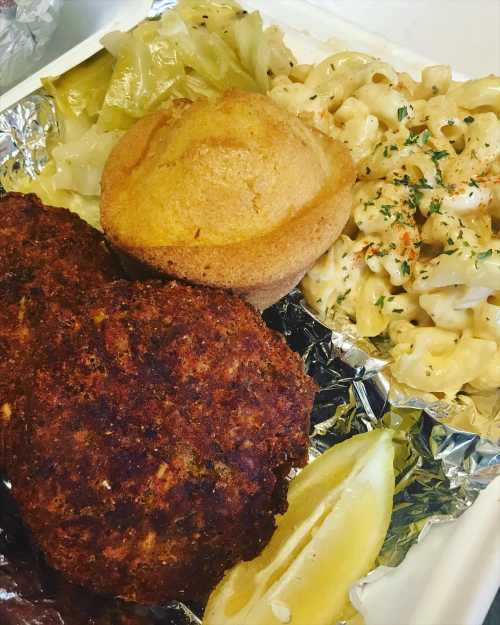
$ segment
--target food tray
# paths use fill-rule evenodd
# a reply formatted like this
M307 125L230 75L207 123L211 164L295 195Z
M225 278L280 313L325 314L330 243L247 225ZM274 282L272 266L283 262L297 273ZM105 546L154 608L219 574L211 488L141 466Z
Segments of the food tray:
M500 478L496 479L468 513L457 522L432 528L415 550L400 573L377 580L369 579L366 587L358 592L358 605L372 606L366 619L367 625L389 625L403 622L409 625L480 625L500 583L500 554L492 546L498 538L496 519L500 518ZM422 66L437 63L363 30L304 0L250 0L242 2L246 9L259 9L267 23L277 24L285 30L287 42L302 62L311 62L342 49L356 49L382 58L397 68L418 77ZM101 36L112 30L127 30L149 14L151 0L83 0L68 3L56 35L45 57L49 61L31 76L0 97L0 112L40 87L40 77L60 74L81 62L99 50ZM396 599L402 597L401 584L403 579L414 580L425 596L425 602L417 592L407 593L399 606ZM383 588L385 605L390 605L392 621L388 621L376 599L376 588ZM475 550L452 549L451 545L460 545L474 534ZM413 609L411 624L404 619L404 611L408 612L412 601ZM432 593L441 583L439 599ZM455 73L454 79L465 80L466 76ZM164 0L160 5L170 4Z

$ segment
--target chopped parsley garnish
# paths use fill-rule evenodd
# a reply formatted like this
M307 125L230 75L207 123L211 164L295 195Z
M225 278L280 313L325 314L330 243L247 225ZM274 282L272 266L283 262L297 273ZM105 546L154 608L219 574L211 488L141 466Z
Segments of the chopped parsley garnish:
M409 263L405 260L404 260L401 265L401 270L403 275L405 274L410 275L410 268Z
M315 100L318 96L319 95L315 94L308 99L310 100Z
M463 121L467 124L471 124L475 121L474 117L470 116L465 117Z
M341 295L338 296L336 300L337 305L339 305L345 300L347 296L351 291L351 289L347 289L345 293Z
M419 135L418 134L413 132L414 131L410 131L410 133L404 144L405 145L411 145L416 143L418 139Z
M399 314L403 312L403 309L399 308L397 309L393 309L393 311L391 312Z
M432 185L429 184L426 178L425 179L424 177L419 179L415 186L417 187L415 188L430 189L432 188Z
M383 306L384 308L385 296L381 295L377 300L374 305L378 307L382 310Z
M397 145L393 144L390 146L390 150L393 151L397 151L398 149Z
M405 221L403 213L398 211L395 216L396 217L395 222L404 225L410 225Z
M411 186L409 193L408 204L413 210L417 210L420 206L420 202L424 194L415 186Z
M450 154L445 150L440 150L436 151L432 151L431 153L431 157L434 162L436 162L443 158L447 157Z
M387 158L389 154L388 150L388 146L386 145L384 148L383 152L383 156Z
M440 150L431 152L431 158L435 165L436 169L436 180L439 186L443 186L442 174L441 170L439 166L439 160L448 156L450 154L445 150Z
M380 213L385 217L389 218L391 215L391 209L394 208L395 205L385 204L381 206Z
M397 109L397 117L399 122L404 121L402 120L406 117L408 117L408 113L406 105Z
M448 245L454 245L454 240L452 238L448 238L447 241Z
M430 204L429 209L429 214L441 214L441 201L437 199L433 199Z
M371 173L371 169L368 167L366 167L366 175L369 175Z
M421 136L422 138L422 143L426 145L431 135L430 131L427 129L425 129L422 134Z
M478 254L477 256L477 260L482 261L480 260L484 260L492 256L493 252L493 251L491 248L487 250Z
M448 127L449 126L453 126L455 124L454 120L449 119L447 122Z
M471 178L468 183L468 186L473 187L479 188L479 183L478 185L477 181L472 178Z
M446 250L442 252L443 254L450 255L450 256L454 254L456 251L457 253L457 249L454 249L450 250Z

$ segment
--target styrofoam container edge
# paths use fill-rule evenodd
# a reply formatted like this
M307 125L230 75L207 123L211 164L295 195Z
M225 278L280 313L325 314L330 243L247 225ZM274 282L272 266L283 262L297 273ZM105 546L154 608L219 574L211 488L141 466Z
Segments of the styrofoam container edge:
M42 78L50 76L58 76L81 63L103 48L100 40L106 34L112 31L128 31L147 17L153 0L116 0L112 3L116 6L116 12L109 12L109 2L106 12L102 12L103 20L96 19L97 30L85 39L38 70L33 74L0 96L0 112L8 108L17 102L40 88ZM103 3L86 3L90 5L89 10L94 10ZM81 0L80 4L85 11L85 1Z

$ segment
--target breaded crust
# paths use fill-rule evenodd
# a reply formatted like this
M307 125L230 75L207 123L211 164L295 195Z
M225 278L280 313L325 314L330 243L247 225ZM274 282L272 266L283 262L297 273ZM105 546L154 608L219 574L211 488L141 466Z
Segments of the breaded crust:
M204 599L226 570L239 560L253 558L269 540L274 528L274 515L286 509L286 476L291 468L306 462L310 411L316 386L304 372L302 360L287 347L282 337L266 328L258 314L248 304L222 291L184 286L174 282L131 283L120 281L95 289L80 306L69 308L57 301L50 302L44 326L51 340L38 355L37 371L28 407L29 418L20 421L9 478L27 524L52 565L74 582L137 602L160 602L172 599Z
M73 213L61 208L45 207L36 196L11 193L0 198L0 323L0 471L4 464L3 457L7 452L10 425L22 408L24 393L23 388L28 382L33 365L32 351L44 335L41 326L48 303L58 300L76 303L84 290L122 275L115 257L111 255L105 245L103 236Z

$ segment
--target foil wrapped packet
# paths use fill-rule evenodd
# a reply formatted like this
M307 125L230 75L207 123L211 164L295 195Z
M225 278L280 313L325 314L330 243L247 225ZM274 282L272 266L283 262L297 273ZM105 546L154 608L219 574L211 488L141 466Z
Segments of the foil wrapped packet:
M58 24L60 13L65 0L0 0L0 57L2 61L0 69L0 95L12 86L31 74L41 60L48 44Z

